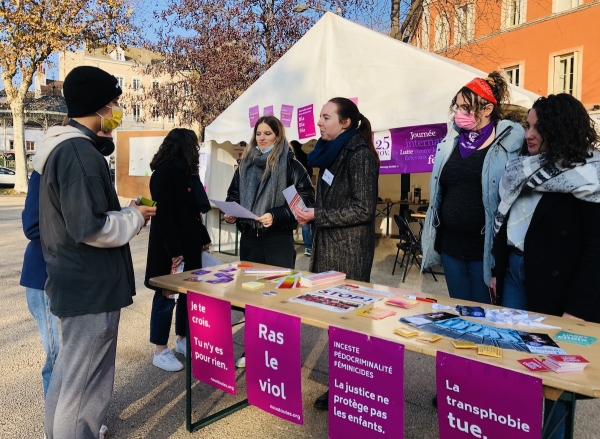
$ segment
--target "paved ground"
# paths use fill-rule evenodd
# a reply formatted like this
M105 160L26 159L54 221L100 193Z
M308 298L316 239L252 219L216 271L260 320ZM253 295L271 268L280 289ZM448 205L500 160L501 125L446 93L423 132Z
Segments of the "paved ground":
M138 293L134 304L122 311L117 358L117 368L114 395L106 422L112 438L189 438L184 422L185 405L184 374L164 372L151 365L152 345L147 341L152 292L143 286L148 233L145 229L131 244ZM27 309L23 288L18 285L26 240L21 231L20 216L24 201L23 197L0 196L0 438L43 438L43 409L40 371L44 355L35 324ZM325 331L303 325L302 335L303 393L305 426L297 426L267 414L253 407L248 407L196 433L195 437L218 438L327 438L327 414L313 409L311 402L327 388L327 336ZM406 352L405 371L407 385L405 391L405 438L410 439L438 438L437 415L430 402L435 393L434 358ZM401 273L390 276L395 254L395 240L383 238L378 240L372 282L393 286L401 286ZM575 439L600 438L600 401L581 401L578 406ZM202 384L195 383L193 397L196 416L203 416L245 396L231 397ZM414 267L402 287L430 294L447 295L444 277L435 283L430 275L420 276ZM242 352L243 332L238 329L234 337L237 356ZM308 269L308 259L301 254L298 246L297 268ZM214 252L214 256L226 263L238 259ZM245 377L243 371L238 373L239 388L244 388Z

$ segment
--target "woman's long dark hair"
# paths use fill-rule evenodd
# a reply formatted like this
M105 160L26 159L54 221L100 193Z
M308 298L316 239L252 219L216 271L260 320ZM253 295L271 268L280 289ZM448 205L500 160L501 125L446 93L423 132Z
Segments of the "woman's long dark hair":
M191 130L183 128L173 128L165 138L151 162L150 167L153 172L159 165L170 162L179 158L183 158L186 162L188 166L186 173L188 175L199 175L199 141L195 132Z
M497 122L501 120L503 116L502 111L502 104L509 104L510 96L507 82L502 74L498 70L490 73L485 80L491 87L493 95L498 104L493 104L493 109L490 115L491 122ZM450 108L451 113L455 112L457 98L460 93L476 116L486 106L492 103L481 97L467 87L462 87L454 97L451 103Z
M551 94L547 97L540 97L533 105L532 110L536 111L537 121L535 127L540 136L545 140L546 147L544 151L546 159L549 163L556 163L565 168L572 167L579 163L584 163L586 158L591 157L591 152L597 147L599 139L592 120L581 102L569 94L563 93L555 95Z
M342 124L349 119L351 121L348 129L356 129L366 143L368 148L376 158L378 163L381 161L373 143L373 133L371 127L370 121L360 113L356 104L349 99L341 97L337 97L329 100L337 106L337 112L339 120Z

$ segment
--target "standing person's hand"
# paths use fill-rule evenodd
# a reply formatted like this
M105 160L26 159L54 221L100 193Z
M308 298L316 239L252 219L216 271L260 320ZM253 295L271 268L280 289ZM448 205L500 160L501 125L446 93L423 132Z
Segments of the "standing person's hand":
M237 219L237 217L227 215L226 213L224 216L225 221L230 224L234 223Z
M177 267L182 263L184 259L182 255L177 257L172 258L172 265L173 267Z
M273 215L270 213L265 213L265 214L261 216L256 218L256 221L260 222L263 226L263 227L267 228L273 225Z
M135 200L132 200L129 205L130 207L134 207L138 209L138 210L142 215L145 221L144 226L146 226L150 218L156 215L156 207L152 207L141 205L137 205Z
M309 222L315 219L314 208L309 208L306 212L299 210L301 209L296 208L295 211L296 216L297 220L301 226L303 226Z

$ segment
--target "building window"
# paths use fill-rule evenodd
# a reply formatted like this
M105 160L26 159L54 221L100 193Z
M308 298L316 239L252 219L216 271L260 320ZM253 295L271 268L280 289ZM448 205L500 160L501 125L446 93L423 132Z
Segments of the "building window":
M123 52L119 51L117 51L116 54L116 60L119 61L124 61L124 56Z
M170 110L168 114L168 123L174 123L175 121L175 114L174 110Z
M151 111L152 117L152 121L155 122L159 122L160 120L160 113L158 109L158 107L154 106Z
M9 150L14 150L14 142L13 140L9 140Z
M430 28L430 9L428 4L424 4L423 9L422 19L421 26L421 36L422 48L428 51L430 50L430 40L429 36Z
M25 142L26 146L26 151L35 151L35 142L33 141L27 141Z
M123 76L115 75L115 79L116 78L121 89L125 88L124 87L124 78Z
M504 12L505 16L504 21L504 27L506 28L516 26L525 22L525 12L526 0L504 0Z
M135 121L140 121L142 116L142 112L141 105L140 103L135 103L133 106L133 117Z
M578 53L576 52L554 57L554 93L567 93L576 96L578 91L577 89L578 71Z
M465 4L456 8L455 11L454 44L464 44L473 39L474 33L474 4Z
M507 80L508 83L516 86L520 86L521 81L520 80L520 65L516 65L518 66L514 66L508 67L503 69L506 76Z
M552 0L552 12L555 13L563 12L576 7L582 4L582 0Z
M435 20L434 25L434 50L438 51L444 49L448 46L449 34L449 25L446 15L438 15Z
M132 85L133 92L141 92L142 90L142 82L141 78L133 78Z

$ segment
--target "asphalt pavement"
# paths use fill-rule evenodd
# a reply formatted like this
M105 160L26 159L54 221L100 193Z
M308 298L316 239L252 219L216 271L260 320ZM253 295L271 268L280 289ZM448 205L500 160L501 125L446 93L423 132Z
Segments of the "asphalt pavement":
M191 435L185 429L185 378L183 372L173 373L163 371L152 365L152 346L149 341L149 320L153 292L144 287L143 282L146 261L148 232L145 228L131 243L137 290L133 305L122 310L119 333L114 394L105 424L109 427L109 438L187 438L191 437L248 439L261 438L327 438L327 413L313 409L313 400L327 389L327 331L302 325L302 361L304 425L300 426L282 420L253 407L247 407ZM28 311L23 287L19 286L23 255L27 242L22 232L20 219L25 197L0 195L0 439L43 438L43 409L41 375L44 354L35 322ZM405 359L405 439L432 439L438 437L437 412L430 403L435 391L435 358L406 351ZM448 295L444 277L435 282L430 274L421 276L414 266L409 272L406 283L401 283L401 270L392 277L391 272L396 252L395 239L379 238L376 253L371 282L420 291L427 295ZM244 398L245 378L244 369L237 371L239 396L233 397L196 381L193 387L194 420ZM600 437L600 400L578 402L575 439L596 439ZM235 355L243 353L243 324L234 328ZM298 245L297 267L301 269L308 269L308 258L303 255L303 247ZM239 258L215 252L211 254L223 262L233 262ZM234 313L233 319L241 318L240 313ZM175 344L173 333L169 345Z

